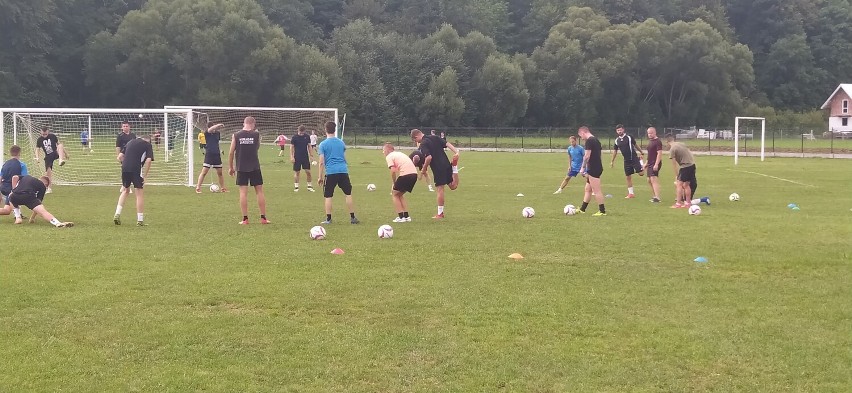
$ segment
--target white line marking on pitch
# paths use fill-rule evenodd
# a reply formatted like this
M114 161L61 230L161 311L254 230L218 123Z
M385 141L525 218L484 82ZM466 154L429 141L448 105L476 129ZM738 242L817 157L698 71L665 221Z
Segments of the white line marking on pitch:
M738 170L727 169L730 171L745 173L758 175L775 179L791 183L808 187L815 187L817 186L802 183L791 180L778 177L764 174L755 172Z

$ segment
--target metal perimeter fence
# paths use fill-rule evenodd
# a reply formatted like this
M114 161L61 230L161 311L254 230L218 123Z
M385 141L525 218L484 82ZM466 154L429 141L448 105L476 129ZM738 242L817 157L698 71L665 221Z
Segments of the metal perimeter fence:
M446 140L459 148L480 150L561 151L569 145L568 137L576 134L576 127L501 128L497 127L465 127L461 128L434 128L437 135L443 135ZM807 156L842 157L852 154L852 133L814 131L808 128L765 129L765 155L770 156ZM692 151L708 154L731 155L735 145L733 128L686 128L668 127L658 129L658 136L662 138L667 133L673 133L679 142L687 144ZM375 146L388 142L401 146L412 146L408 131L417 128L428 134L434 129L429 127L346 127L342 136L348 145ZM739 153L747 155L760 154L760 127L739 127ZM612 147L617 135L613 127L590 127L594 135L600 139L605 150ZM643 149L647 145L646 127L625 127L626 133L634 137Z

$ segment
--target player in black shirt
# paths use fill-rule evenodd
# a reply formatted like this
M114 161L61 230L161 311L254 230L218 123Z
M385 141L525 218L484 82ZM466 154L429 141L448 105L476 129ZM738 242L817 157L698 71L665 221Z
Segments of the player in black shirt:
M47 211L43 204L43 200L50 185L50 180L46 175L39 178L26 175L19 177L17 176L13 177L13 188L9 198L9 202L12 206L15 218L15 224L21 224L23 220L20 208L22 205L27 207L35 213L30 217L29 222L33 222L37 214L49 222L56 227L72 227L74 222L62 222L55 218L51 213Z
M258 156L261 140L260 134L256 129L256 121L254 117L250 116L244 119L243 129L233 135L229 151L229 174L233 177L236 173L236 183L239 188L240 207L243 217L239 224L244 225L249 224L248 217L247 194L249 185L254 186L260 211L261 225L270 223L266 216L266 203L263 188L263 179Z
M635 197L632 179L632 174L636 173L643 177L644 171L642 162L643 154L641 149L635 139L626 133L623 125L619 124L615 127L618 135L613 146L613 153L611 161L611 167L614 167L614 162L620 150L624 158L624 169L628 190L628 194L624 199L630 199Z
M40 148L36 150L36 162L40 160L39 153L40 152L44 154L45 173L52 183L53 175L53 165L55 160L60 160L60 166L65 164L64 163L60 156L60 145L57 136L51 132L48 127L43 127L41 131L41 136L36 140L36 145ZM51 193L52 191L49 186L46 192Z
M604 202L604 196L601 189L601 182L600 178L603 172L603 168L601 160L602 147L600 141L593 135L587 126L581 126L578 130L578 135L585 140L585 154L583 164L579 172L586 177L586 182L583 203L579 211L584 214L593 193L599 205L599 212L595 213L594 216L606 216L606 212Z
M129 141L136 139L136 135L131 131L131 127L129 121L123 121L121 124L121 132L118 134L115 147L116 149L117 160L121 163L121 153L123 153L126 145ZM125 189L122 185L119 193L124 193ZM129 192L133 193L132 188Z
M204 179L210 168L215 168L217 173L221 193L222 192L228 192L224 185L224 180L223 176L221 152L219 144L221 135L219 130L224 127L224 124L215 124L212 122L208 122L207 129L204 133L206 142L205 151L205 155L202 169L197 182L195 192L200 194Z
M412 139L419 144L419 149L425 158L421 170L421 174L426 173L427 168L431 168L436 188L437 204L438 213L432 218L439 219L444 218L444 185L449 186L450 190L454 190L458 187L459 181L457 165L459 154L458 150L450 143L443 140L438 135L425 135L418 129L413 129L410 134ZM454 153L452 163L445 153L444 148L448 148Z
M119 154L119 158L122 168L122 191L119 197L117 206L114 217L114 224L121 225L120 216L122 212L124 202L129 192L131 183L136 190L136 198L137 226L145 226L144 219L144 194L143 190L144 184L144 178L148 176L151 164L154 159L153 148L147 137L135 139L127 142L124 148L124 152Z
M315 191L312 185L312 178L310 169L313 158L313 149L310 148L311 142L311 137L305 131L305 125L298 125L297 132L290 140L290 159L293 164L294 178L294 192L299 192L300 172L304 168L306 175L307 189L311 192Z
M425 162L425 158L422 152L418 149L415 149L409 156L412 160L414 162L415 166L419 172L421 178L425 180L424 182L427 186L428 190L431 192L435 191L431 182L429 176L428 172L423 170L423 163Z

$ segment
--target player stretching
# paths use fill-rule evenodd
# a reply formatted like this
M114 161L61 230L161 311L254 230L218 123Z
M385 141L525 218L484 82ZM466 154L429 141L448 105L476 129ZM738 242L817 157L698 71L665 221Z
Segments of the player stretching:
M600 178L603 172L603 168L601 159L602 151L602 146L597 138L593 135L587 126L581 126L578 130L578 135L585 140L585 153L583 163L579 173L585 173L586 181L583 203L579 211L584 214L593 194L599 205L599 211L593 216L606 216L607 214L605 209L604 198L601 188L601 183Z
M52 183L53 175L53 167L54 161L59 160L61 166L65 164L61 156L62 152L60 151L61 147L58 140L57 136L51 132L48 127L43 127L41 131L41 136L37 139L36 144L40 149L36 149L36 155L35 159L37 163L40 158L40 151L44 154L45 173ZM52 191L48 185L46 193L51 193Z
M224 124L215 124L212 122L208 122L206 131L204 131L205 139L207 143L205 147L205 155L202 169L197 182L195 192L200 194L202 185L205 177L211 168L215 168L221 192L228 192L224 185L221 154L219 143L221 135L219 130L224 127Z
M50 186L50 180L46 175L39 178L25 175L21 177L16 176L12 178L13 188L9 198L9 202L12 206L15 218L15 224L22 224L23 218L20 209L21 205L28 207L34 213L29 219L30 224L35 220L36 214L48 221L56 227L71 227L75 224L72 222L62 222L45 209L43 202L47 190Z
M647 152L647 160L645 168L648 178L648 182L651 188L653 197L650 201L654 203L660 203L660 195L659 172L661 168L662 149L663 149L662 143L657 135L656 129L650 126L647 130L648 141Z
M616 131L618 135L614 144L611 162L612 167L620 149L624 159L624 169L628 190L628 194L625 198L627 199L635 197L632 179L632 174L636 173L642 176L644 175L643 166L641 160L643 154L636 141L632 136L625 134L624 126L619 123L616 127Z
M572 135L569 138L570 145L567 150L569 157L569 169L566 176L559 187L553 194L560 194L567 185L570 179L577 176L582 165L585 153L585 149L579 145L576 137Z
M249 222L248 217L247 194L249 185L254 187L260 212L260 221L262 225L271 223L266 217L266 203L263 188L263 181L258 154L261 141L260 133L256 129L256 119L250 116L245 118L242 130L233 135L229 151L229 174L233 177L236 173L236 183L239 187L240 206L243 217L239 224L246 226Z
M439 219L444 219L444 186L448 186L452 190L456 190L459 184L459 180L457 164L459 156L459 151L450 143L443 140L438 135L425 135L418 129L413 129L410 133L412 140L420 144L420 149L424 157L422 172L426 172L427 168L431 168L436 188L437 204L437 214L432 218ZM446 154L443 148L449 148L454 154L451 163Z
M284 153L286 148L286 144L288 139L285 135L281 134L276 138L275 142L278 147L279 145L279 152L278 157L281 157Z
M306 134L304 125L298 125L297 132L291 139L290 144L290 160L293 164L294 178L294 192L299 192L300 172L304 168L306 176L307 190L311 192L315 191L312 185L311 168L311 162L313 159L313 151L310 147L310 137Z
M710 204L709 197L704 197L692 199L697 189L696 167L694 157L687 147L683 143L676 142L673 134L666 134L666 140L670 150L670 157L677 172L677 176L675 182L677 198L675 204L670 208L687 208L691 204L698 204L702 202L708 205Z
M129 121L123 121L121 124L121 131L118 135L116 141L116 150L117 160L121 163L122 161L121 154L125 152L125 148L127 143L131 141L136 139L136 134L130 131L131 127ZM125 188L123 185L120 190L120 193L125 193ZM129 192L133 193L132 188Z
M125 146L124 153L119 153L119 159L122 164L122 191L119 197L114 217L114 224L121 225L120 217L127 196L130 192L131 185L135 188L136 200L137 226L145 226L144 219L144 180L148 175L150 169L151 163L154 160L152 144L145 138L138 138L128 142Z
M345 153L346 147L344 142L336 137L336 123L329 121L325 123L326 135L326 139L320 143L318 149L320 157L319 162L319 171L318 184L324 186L324 206L326 215L326 219L320 224L330 224L332 221L332 198L334 193L335 187L338 187L344 192L346 204L350 213L350 224L357 224L361 222L356 218L354 210L354 204L351 193L352 187L348 172L348 165L345 158Z
M383 152L386 157L386 161L390 172L393 185L392 190L392 197L398 216L392 222L409 222L411 221L404 195L407 192L412 192L417 180L417 170L411 158L404 154L395 150L392 144L386 143L383 148Z

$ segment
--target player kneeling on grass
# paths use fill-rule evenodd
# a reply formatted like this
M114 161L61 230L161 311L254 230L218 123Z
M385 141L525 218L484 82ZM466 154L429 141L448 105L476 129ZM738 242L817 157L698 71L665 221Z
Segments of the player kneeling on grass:
M2 209L12 209L15 217L15 224L21 224L23 220L20 208L22 205L27 207L35 213L28 219L31 224L35 219L37 214L57 227L71 227L75 224L71 222L61 222L46 209L43 204L47 189L50 185L50 180L46 175L38 178L26 175L20 177L16 176L12 178L13 188L9 198L9 205Z
M383 148L383 152L386 157L386 161L391 173L392 183L392 197L398 216L392 222L411 222L404 196L405 192L412 192L416 183L418 175L415 165L410 157L403 153L396 151L391 143L386 143Z

